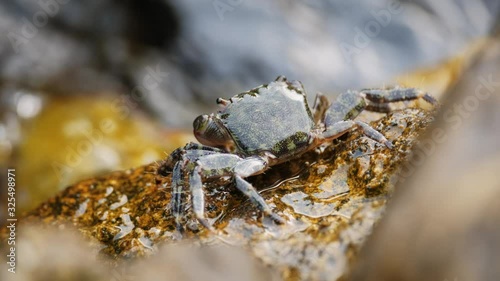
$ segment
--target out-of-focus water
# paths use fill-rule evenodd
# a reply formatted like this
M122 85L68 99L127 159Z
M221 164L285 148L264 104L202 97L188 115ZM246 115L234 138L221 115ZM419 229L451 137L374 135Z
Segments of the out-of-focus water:
M269 81L282 74L302 81L310 93L321 91L331 95L350 88L374 87L393 82L392 78L396 75L420 67L434 64L461 51L472 41L489 33L498 15L500 4L496 1L435 1L425 0L396 2L383 0L369 1L309 1L305 2L228 0L196 1L82 1L71 0L63 4L47 0L45 6L36 1L8 2L0 4L0 27L5 35L0 38L0 81L17 89L42 89L66 94L80 92L95 93L103 89L116 91L131 95L141 91L144 108L156 114L168 126L189 127L193 118L202 109L215 108L213 100L219 96L228 96ZM146 76L154 71L156 80L148 84Z

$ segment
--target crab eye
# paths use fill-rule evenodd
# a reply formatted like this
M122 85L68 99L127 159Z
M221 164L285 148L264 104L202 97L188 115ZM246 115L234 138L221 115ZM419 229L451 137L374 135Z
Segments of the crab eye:
M213 120L215 118L211 115L201 115L196 118L193 123L194 134L198 141L203 144L216 147L223 146L227 145L229 138L227 134L223 128L217 122Z
M193 125L193 126L195 133L202 133L205 131L207 124L209 121L209 119L207 115L200 115L194 120Z

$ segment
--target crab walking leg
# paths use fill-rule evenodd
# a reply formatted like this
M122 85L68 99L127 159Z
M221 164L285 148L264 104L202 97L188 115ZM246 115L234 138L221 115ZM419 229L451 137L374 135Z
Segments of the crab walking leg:
M328 127L324 133L323 131L322 137L326 139L335 139L348 132L354 128L357 127L361 129L364 135L376 141L385 145L389 148L393 148L391 142L386 139L382 134L371 127L367 124L363 122L359 121L348 120L346 121L340 121Z
M332 140L337 138L348 132L353 129L356 125L354 121L349 120L347 121L341 121L337 122L330 126L321 134L321 138Z
M251 157L239 162L234 169L236 186L238 190L239 190L246 196L266 215L273 219L276 223L283 224L285 223L284 219L274 213L273 213L272 209L268 206L264 199L251 184L242 178L261 173L267 169L267 162L260 157Z
M211 231L215 232L215 230L206 218L204 213L205 205L203 190L203 186L201 172L202 171L200 166L195 166L193 170L190 172L189 177L190 188L192 200L193 211L198 221L205 227Z
M317 124L321 122L326 111L329 108L330 104L328 98L321 93L317 93L314 104L313 109L313 117L315 124Z
M385 138L382 134L367 124L363 122L359 121L355 121L356 125L361 129L366 136L376 141L385 145L390 149L393 147L391 142Z
M189 182L192 192L192 187L193 183L197 187L191 197L201 198L202 205L204 205L203 201L202 184L197 183L202 181L200 171L202 167L206 167L213 175L218 175L217 171L222 171L235 165L236 161L241 160L238 156L230 154L222 154L219 149L197 144L191 143L184 147L194 148L196 149L188 150L181 149L179 158L181 158L174 166L172 174L171 189L172 196L171 199L171 203L172 213L176 222L177 229L182 232L183 228L181 224L181 220L183 213L182 206L183 200L182 196L184 192L184 172L186 169L189 178ZM197 206L193 206L193 209L198 208L200 200L196 200ZM200 223L204 225L208 223L199 219ZM218 159L215 163L223 165L214 165L214 159ZM193 174L194 170L198 173ZM195 213L198 219L198 214Z
M365 110L381 113L389 113L394 111L394 110L390 103L377 103L371 102L366 105Z
M366 89L359 92L353 91L349 91L341 93L324 114L323 122L327 128L339 122L346 120L351 120L355 118L364 110L366 110L383 113L388 113L394 111L391 105L391 103L403 101L414 100L421 98L433 105L437 105L437 101L431 96L420 90L412 88L395 88L393 89ZM369 129L367 129L368 134L372 134ZM366 126L359 125L364 128Z
M261 211L275 221L276 223L283 224L285 223L285 220L276 214L272 212L272 210L267 204L264 199L249 182L245 181L241 176L235 175L236 187L256 205L259 209Z
M198 146L199 150L196 149L183 151L183 160L177 163L185 163L181 166L181 170L185 169L188 176L189 185L191 194L191 200L193 212L199 223L210 230L215 232L215 230L205 217L205 199L203 189L203 179L218 178L225 176L233 176L232 169L241 161L245 161L237 155L219 152L217 148L212 149L207 146ZM173 181L172 186L173 187L177 186ZM181 219L177 219L178 225ZM177 192L182 192L179 188ZM180 215L180 207L178 212Z
M181 223L182 211L182 195L184 186L183 179L183 169L185 165L183 161L178 161L173 168L171 186L171 207L172 215L174 216L177 230L182 233L184 230Z
M412 88L394 88L392 89L372 89L362 90L360 94L364 95L367 100L377 103L386 103L402 101L413 100L421 98L433 105L437 104L436 100L425 92L418 89Z
M355 118L365 109L366 103L365 98L361 96L358 92L351 91L347 91L340 94L335 101L333 101L328 109L324 115L323 121L327 128L332 125L338 122L346 120L351 120Z

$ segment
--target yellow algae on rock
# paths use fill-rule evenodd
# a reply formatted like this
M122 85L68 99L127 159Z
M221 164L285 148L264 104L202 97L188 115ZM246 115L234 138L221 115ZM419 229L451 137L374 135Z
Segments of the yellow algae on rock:
M23 122L22 128L23 140L18 149L17 161L16 166L18 170L18 184L23 190L19 190L19 211L30 209L39 204L58 191L79 180L112 171L137 166L143 165L165 156L164 151L170 151L192 139L189 134L166 131L150 119L131 108L123 108L118 96L109 95L102 97L82 97L60 98L48 102L37 118Z
M207 215L218 232L211 232L199 225L190 211L185 214L186 231L182 236L176 231L175 222L170 210L170 175L161 176L156 173L158 165L154 163L134 169L116 172L76 183L44 203L24 218L24 223L40 221L53 225L73 224L86 236L102 243L102 253L120 263L121 259L154 254L160 244L174 243L180 239L187 239L199 243L240 245L277 272L286 280L306 279L331 280L342 276L348 271L360 248L384 212L386 202L393 192L393 188L418 136L433 119L433 113L418 109L406 109L391 114L370 124L387 136L394 145L391 150L355 131L337 140L321 152L312 151L295 160L276 166L263 174L249 178L275 212L286 219L286 224L278 225L260 213L232 184L222 185L216 181L205 183ZM189 201L185 207L190 210ZM391 133L397 127L397 133Z

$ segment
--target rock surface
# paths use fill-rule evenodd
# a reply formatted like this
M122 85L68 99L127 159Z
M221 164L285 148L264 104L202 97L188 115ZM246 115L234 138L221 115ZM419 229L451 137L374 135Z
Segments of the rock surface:
M187 231L182 238L177 232L169 209L170 193L170 176L162 177L156 174L157 163L82 181L69 187L31 212L21 222L25 224L41 222L46 225L61 227L68 225L74 226L88 238L98 244L101 257L112 260L111 264L117 265L140 256L150 256L158 252L159 246L189 240L196 244L227 244L243 247L286 280L308 279L323 280L333 280L344 276L357 256L360 248L385 210L385 204L391 195L402 166L407 160L419 134L433 120L432 112L419 109L405 109L388 115L371 124L393 142L394 148L390 150L355 132L335 141L321 152L313 151L296 160L274 167L268 173L249 179L253 184L262 190L262 195L275 211L288 221L284 226L276 225L265 217L232 186L220 186L215 182L208 183L205 189L207 197L207 211L219 233L212 233L198 225L188 211L185 218ZM360 118L376 119L381 116L364 115Z

